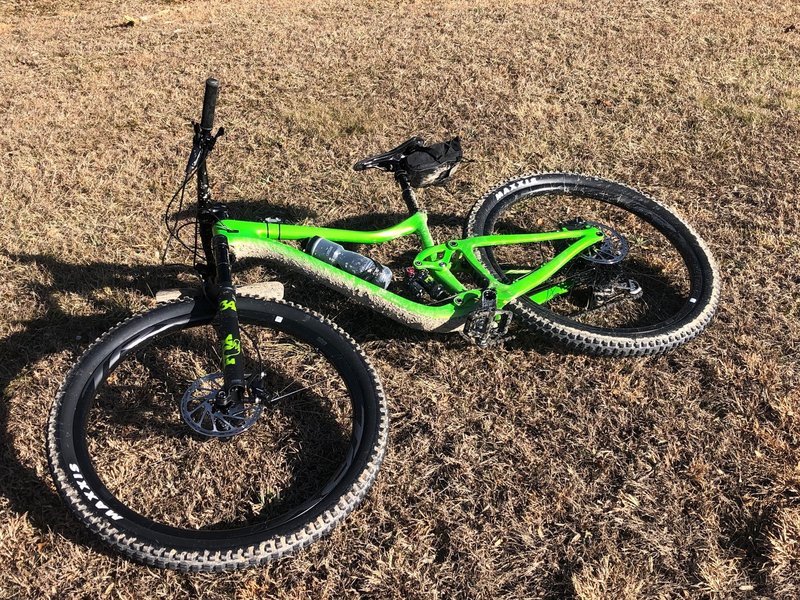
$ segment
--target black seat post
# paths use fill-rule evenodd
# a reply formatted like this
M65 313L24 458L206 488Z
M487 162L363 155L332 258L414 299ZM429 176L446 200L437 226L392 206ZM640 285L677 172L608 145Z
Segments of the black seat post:
M395 179L400 187L402 192L402 197L406 204L410 214L414 214L422 211L419 205L414 191L409 181L407 174L403 171L399 171L395 173Z

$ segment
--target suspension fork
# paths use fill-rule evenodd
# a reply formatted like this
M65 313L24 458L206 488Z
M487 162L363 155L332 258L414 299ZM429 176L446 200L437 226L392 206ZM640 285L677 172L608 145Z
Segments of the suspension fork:
M213 235L213 224L222 218L228 218L225 204L213 203L209 184L206 160L218 137L224 135L224 128L218 128L216 135L212 133L219 84L217 80L211 78L206 81L201 122L194 125L193 148L187 172L196 164L197 172L198 227L207 264L199 270L205 284L205 295L211 302L216 304L221 346L221 367L224 379L223 393L217 399L217 403L224 407L242 400L246 386L240 336L235 288L232 280L230 251L227 239L224 235Z
M241 345L235 288L232 281L230 255L227 238L223 235L215 235L211 241L215 265L216 275L213 294L208 294L210 298L217 303L219 326L219 335L221 343L221 357L224 380L224 398L220 398L221 404L226 405L238 402L242 399L246 384L244 373L244 366Z

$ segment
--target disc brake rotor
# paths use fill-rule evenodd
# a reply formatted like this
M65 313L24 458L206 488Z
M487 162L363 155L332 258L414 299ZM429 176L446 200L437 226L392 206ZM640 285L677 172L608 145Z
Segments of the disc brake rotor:
M582 226L592 226L602 231L604 237L602 242L598 245L591 248L580 255L581 258L590 262L607 265L619 263L627 256L629 249L629 243L621 234L609 226L601 223L590 221L584 221Z
M182 397L180 405L182 418L191 429L205 436L222 438L234 436L247 430L256 422L262 412L263 406L252 402L241 402L222 407L215 402L223 388L224 380L222 372L218 372L205 375L197 379L191 384Z

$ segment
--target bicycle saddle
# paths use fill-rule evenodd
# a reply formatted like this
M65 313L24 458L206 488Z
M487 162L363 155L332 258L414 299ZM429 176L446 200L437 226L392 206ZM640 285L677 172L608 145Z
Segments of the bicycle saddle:
M356 171L361 171L370 168L377 168L382 170L391 172L395 171L398 165L403 158L418 149L425 146L422 138L415 136L404 142L395 148L387 152L365 158L354 164L353 169Z

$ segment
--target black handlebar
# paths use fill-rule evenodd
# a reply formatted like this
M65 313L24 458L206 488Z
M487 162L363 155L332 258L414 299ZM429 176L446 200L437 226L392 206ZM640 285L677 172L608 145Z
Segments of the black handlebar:
M208 78L205 84L205 90L203 104L202 117L200 127L206 133L210 133L213 126L216 105L219 87L219 80L212 78Z

